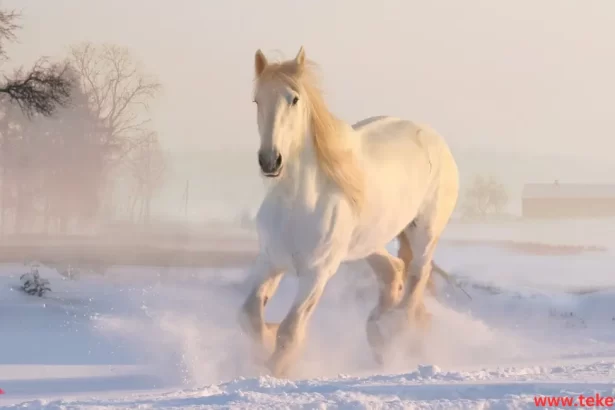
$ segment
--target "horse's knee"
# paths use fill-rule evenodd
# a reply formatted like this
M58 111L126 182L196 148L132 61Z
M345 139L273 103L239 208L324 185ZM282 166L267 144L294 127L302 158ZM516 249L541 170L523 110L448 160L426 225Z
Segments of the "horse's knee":
M378 305L379 310L384 311L391 309L398 305L402 298L404 293L404 286L403 281L400 279L386 285L381 289L379 298Z
M403 260L395 257L385 251L381 251L370 255L367 259L378 280L380 289L378 307L383 311L392 308L398 304L404 291L404 280L405 264Z
M237 315L237 320L244 331L258 336L263 334L264 330L264 310L266 304L277 288L282 276L283 272L272 269L269 263L260 259L254 267L255 275L261 277L261 281L253 288L241 307Z

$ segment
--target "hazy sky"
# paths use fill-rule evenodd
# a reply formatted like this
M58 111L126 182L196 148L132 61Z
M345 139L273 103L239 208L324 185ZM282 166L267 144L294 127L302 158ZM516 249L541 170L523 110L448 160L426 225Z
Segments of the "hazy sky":
M507 156L521 154L530 160L540 155L582 161L587 174L577 173L577 180L591 182L593 165L599 168L615 163L615 2L611 0L486 0L412 1L322 0L208 1L116 0L94 1L70 0L3 0L1 7L21 9L24 15L18 43L8 48L13 63L29 64L41 55L62 57L69 45L85 41L116 43L131 48L145 66L164 85L164 92L151 110L156 126L167 149L192 155L183 166L182 177L197 178L193 173L204 173L217 180L231 174L237 184L258 185L255 151L258 145L254 108L251 99L254 50L260 47L269 54L277 52L292 58L302 44L309 56L321 65L328 101L335 113L352 123L370 115L389 114L429 123L446 137L460 160L491 153ZM571 171L554 164L547 177ZM494 174L514 175L514 162L505 170L493 169ZM215 151L215 165L199 165L200 152L204 163L213 164L211 150Z

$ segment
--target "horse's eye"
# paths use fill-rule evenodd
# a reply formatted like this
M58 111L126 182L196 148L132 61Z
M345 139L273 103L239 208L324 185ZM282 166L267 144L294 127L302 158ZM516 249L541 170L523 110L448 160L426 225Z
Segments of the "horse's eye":
M293 99L291 104L294 106L295 105L298 103L299 99L296 95Z

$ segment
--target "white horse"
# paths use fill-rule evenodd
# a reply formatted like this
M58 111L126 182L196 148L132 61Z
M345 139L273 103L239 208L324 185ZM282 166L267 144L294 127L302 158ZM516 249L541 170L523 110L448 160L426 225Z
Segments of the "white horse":
M367 319L367 337L376 357L380 358L391 340L379 329L384 315L396 312L395 328L402 329L416 320L422 329L431 317L424 311L424 293L429 284L434 252L439 238L450 218L458 199L458 171L456 163L445 141L431 128L392 117L372 117L352 126L338 119L329 111L317 86L312 66L302 46L295 58L284 62L269 62L260 49L255 54L255 80L254 101L257 106L257 122L261 141L258 158L262 174L273 182L257 216L260 251L251 273L259 279L241 309L239 318L242 328L268 357L264 363L275 377L286 376L296 359L306 335L308 321L328 282L342 262L366 259L380 281L380 300ZM298 291L289 312L280 324L264 323L264 308L276 290L283 274L294 271L298 278ZM390 254L384 247L396 238L400 241L400 249L397 257Z

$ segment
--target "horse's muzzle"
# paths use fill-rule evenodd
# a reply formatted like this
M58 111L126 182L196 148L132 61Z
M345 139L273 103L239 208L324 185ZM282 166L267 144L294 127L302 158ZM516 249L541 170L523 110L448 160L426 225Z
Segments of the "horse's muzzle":
M282 156L277 150L273 149L266 151L259 151L258 158L259 165L263 174L267 177L276 177L280 175L282 167Z

